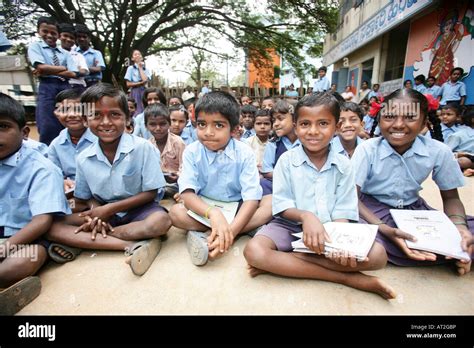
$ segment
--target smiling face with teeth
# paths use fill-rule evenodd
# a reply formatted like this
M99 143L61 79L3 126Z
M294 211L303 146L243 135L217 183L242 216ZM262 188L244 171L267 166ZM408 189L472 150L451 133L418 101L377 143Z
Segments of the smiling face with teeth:
M404 97L391 99L389 105L390 105L389 110L384 110L383 113L388 113L398 110L403 112L393 113L393 120L388 121L383 117L379 117L379 125L382 136L386 139L395 151L401 155L407 151L411 147L420 131L426 126L426 115L421 112L419 107L407 111L406 105L416 105L417 101L405 95ZM409 117L413 117L414 121L409 121ZM419 115L413 115L414 112Z
M99 101L95 102L94 111L94 116L87 118L89 128L99 139L101 147L104 145L111 146L115 145L117 146L125 129L127 121L127 117L124 111L120 107L119 101L113 97L103 96Z

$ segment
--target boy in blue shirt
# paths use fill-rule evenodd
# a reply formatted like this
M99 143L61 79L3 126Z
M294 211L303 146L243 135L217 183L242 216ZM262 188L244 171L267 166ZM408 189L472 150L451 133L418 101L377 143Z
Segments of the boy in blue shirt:
M364 132L363 112L361 107L357 104L353 102L345 102L341 104L340 118L337 127L337 136L334 137L331 142L331 149L336 152L349 158L351 158L357 146L363 142L363 139L358 136Z
M9 288L0 292L0 314L12 315L34 299L39 293L41 286L38 277L30 277L38 271L47 259L47 252L48 242L41 237L50 229L53 220L53 215L71 213L62 189L62 177L59 169L39 152L23 145L23 137L27 135L26 128L25 111L20 104L7 95L0 93L0 288Z
M90 106L85 108L89 128L99 139L77 156L76 164L76 184L74 194L79 203L86 204L89 210L68 216L54 224L49 234L50 240L78 248L113 250L125 250L132 256L128 260L133 272L139 276L145 273L159 252L161 245L159 237L165 234L172 224L165 209L160 206L157 194L159 189L166 185L160 166L160 156L158 150L146 140L126 133L125 129L130 116L125 94L109 84L102 83L88 88L81 97L81 104ZM52 252L56 258L63 257L65 262L74 259L73 255L68 254L61 245L56 245Z
M454 104L457 106L464 105L466 97L466 87L464 83L458 80L463 76L464 70L459 67L455 67L451 72L450 79L444 83L438 93L438 100L440 100L440 107L449 104Z
M380 269L385 266L387 259L386 253L380 244L375 243L369 252L367 260L359 262L351 255L340 253L325 253L325 242L330 240L323 224L330 221L345 222L358 221L358 203L353 171L350 160L332 150L329 143L335 134L340 112L339 102L331 93L307 95L296 104L294 116L296 131L302 146L293 148L282 154L276 165L273 178L274 184L272 208L275 219L261 229L245 247L244 255L249 265L250 276L268 272L283 276L331 281L378 294L387 299L394 298L395 294L391 288L376 277L365 275L360 271ZM293 248L291 243L297 239L291 234L303 231L303 243L316 254L292 252Z
M28 57L30 62L34 69L33 74L39 77L40 82L39 86L36 111L35 116L38 129L40 136L40 141L48 145L59 133L63 128L53 114L55 102L54 98L60 91L71 88L68 82L68 78L75 78L79 71L73 57L65 50L56 44L59 35L57 23L52 18L40 17L37 23L38 34L41 38L41 40L30 45L28 49Z
M330 90L330 84L329 80L326 75L328 69L324 66L322 66L318 69L318 73L319 77L314 83L312 92L315 93L320 92L324 92Z
M59 136L52 141L49 147L48 158L61 169L64 179L64 189L67 191L73 188L76 172L76 156L98 139L86 126L82 114L82 105L80 102L81 91L77 89L69 89L61 92L56 96L56 103L57 107L54 112L59 121L65 129L60 132Z
M184 204L176 204L171 208L170 215L174 226L187 230L196 230L188 232L187 243L192 262L196 265L204 265L208 259L215 259L232 246L234 238L243 233L248 232L268 222L272 216L266 218L259 207L259 201L262 196L262 190L259 184L259 175L254 154L249 146L232 138L231 134L239 124L239 106L233 96L228 93L219 91L206 94L196 104L196 120L198 141L187 146L183 155L183 170L178 180L179 190ZM243 202L230 225L221 211L207 204L201 197L201 195L218 201L231 202ZM210 219L211 229L187 215L188 209L206 218ZM201 233L196 231L208 232Z
M101 52L92 48L90 45L91 43L91 33L87 26L80 24L76 24L75 28L76 32L76 38L78 46L75 50L83 55L85 59L88 66L89 71L89 75L85 76L85 80L87 87L89 87L96 84L102 80L102 71L105 70L105 63Z

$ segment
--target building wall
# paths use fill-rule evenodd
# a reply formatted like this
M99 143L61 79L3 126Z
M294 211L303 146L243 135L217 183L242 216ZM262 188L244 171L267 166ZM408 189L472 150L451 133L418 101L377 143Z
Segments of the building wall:
M464 68L465 76L462 80L466 85L468 94L466 104L474 104L474 26L474 1L444 1L435 10L413 21L411 25L405 64L404 79L409 79L413 81L414 77L420 74L435 76L439 85L445 82L449 76L451 69L458 66Z
M274 79L274 66L280 67L280 58L278 54L273 50L269 50L268 53L270 54L271 60L266 62L265 66L261 67L256 67L252 61L252 58L250 58L247 65L248 73L248 86L252 88L255 87L255 84L258 83L258 87L269 88L279 88L279 79Z

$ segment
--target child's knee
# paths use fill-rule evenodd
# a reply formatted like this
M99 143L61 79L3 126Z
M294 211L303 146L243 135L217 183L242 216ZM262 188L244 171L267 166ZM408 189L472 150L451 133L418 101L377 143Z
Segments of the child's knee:
M169 215L170 220L173 225L180 222L183 218L183 214L186 214L187 216L187 211L183 204L179 203L174 205L173 205L170 210L168 215Z
M375 242L368 256L369 260L369 268L372 270L381 269L385 267L387 263L388 259L387 254L385 249L380 243L376 242Z
M254 238L249 241L246 245L243 252L246 260L250 265L255 266L259 264L265 257L265 248L259 243L258 239Z

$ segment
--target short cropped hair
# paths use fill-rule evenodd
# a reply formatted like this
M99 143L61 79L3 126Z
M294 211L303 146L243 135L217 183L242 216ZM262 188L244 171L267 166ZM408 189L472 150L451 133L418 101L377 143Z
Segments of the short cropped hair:
M86 90L82 94L80 99L81 103L95 103L104 97L109 97L113 98L117 101L120 108L125 114L128 121L130 117L130 112L128 106L127 97L124 92L119 89L108 83L100 83L90 87Z
M55 100L56 103L60 103L64 100L68 99L75 100L79 100L81 97L82 92L76 89L74 89L70 88L72 89L67 89L60 92L56 95Z
M322 93L312 94L304 96L297 104L295 108L294 117L294 121L296 122L298 118L300 109L303 107L325 106L334 117L335 117L336 123L339 122L340 112L340 104L334 94L330 92L324 92Z
M362 122L364 115L362 108L357 104L353 102L345 102L341 104L340 111L350 111L356 114Z
M147 125L150 118L157 117L164 117L167 121L169 125L171 122L170 117L170 113L166 105L159 103L157 104L153 104L149 105L144 109L144 113L145 125Z
M219 113L225 117L229 122L232 130L239 125L240 109L239 105L235 99L232 95L226 92L220 91L216 91L205 94L201 97L196 104L195 107L196 120L201 112L210 113Z
M241 107L240 112L242 114L244 113L249 114L254 118L257 112L257 108L254 106L250 104L248 104Z
M59 30L57 21L52 17L48 17L42 16L43 17L39 17L37 21L37 30L39 30L40 25L44 23L50 25L55 25L58 30Z
M17 101L5 94L0 92L0 117L4 117L9 119L15 122L21 130L26 124L25 111L23 106Z

